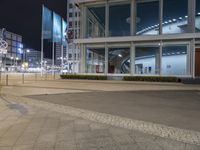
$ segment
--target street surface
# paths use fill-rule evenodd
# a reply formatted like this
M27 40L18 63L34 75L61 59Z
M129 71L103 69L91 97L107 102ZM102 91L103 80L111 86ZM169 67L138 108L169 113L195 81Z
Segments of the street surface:
M169 84L113 81L93 81L61 80L56 75L56 80L51 76L44 78L30 74L25 76L25 80L24 85L20 74L15 75L10 75L9 85L6 87L5 76L2 76L1 82L0 117L0 150L200 150L200 86L196 85Z

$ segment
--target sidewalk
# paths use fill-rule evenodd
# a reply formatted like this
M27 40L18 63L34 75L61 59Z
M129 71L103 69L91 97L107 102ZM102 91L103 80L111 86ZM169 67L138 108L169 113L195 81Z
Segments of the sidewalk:
M168 128L165 125L157 126L153 123L149 122L138 122L134 119L128 120L115 114L109 115L109 112L101 114L95 110L89 111L85 108L79 109L81 107L72 107L45 102L40 101L30 98L25 97L23 96L36 95L54 96L48 94L55 94L60 95L68 93L74 95L88 94L101 93L113 91L121 92L129 90L136 91L143 89L147 91L154 89L155 90L192 90L199 90L199 86L153 85L155 86L144 84L132 84L100 83L102 82L96 83L82 81L78 82L68 81L61 82L59 81L29 81L24 84L18 84L14 86L3 86L1 91L2 95L0 102L0 150L66 150L92 150L96 149L101 150L178 150L200 150L200 145L197 144L200 140L187 136L195 134L198 135L198 132L177 128ZM158 133L147 134L150 128L147 124L152 125L151 131L155 131L156 127L161 127ZM177 133L184 133L185 137L181 137L181 140L176 138ZM57 100L61 98L54 97L52 99ZM89 98L82 96L82 100ZM165 137L165 135L169 135L169 137ZM181 141L185 138L185 142ZM165 132L167 128L169 131ZM78 97L74 97L75 100Z

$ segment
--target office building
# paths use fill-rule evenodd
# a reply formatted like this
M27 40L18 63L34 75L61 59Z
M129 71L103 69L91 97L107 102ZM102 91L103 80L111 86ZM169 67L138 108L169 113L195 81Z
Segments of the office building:
M81 73L95 74L116 75L120 76L129 75L162 76L198 77L200 77L200 0L74 0L78 3L80 10L80 37L73 42L80 46L81 56L80 69Z
M79 38L80 34L80 10L77 4L74 0L68 0L67 11L68 30L68 50L67 59L69 64L71 64L72 72L77 73L79 72L80 68L79 69L80 61L80 47L78 45L74 44L73 40Z
M7 67L19 65L22 61L23 55L23 51L22 36L8 31L5 31L4 40L8 43L7 52L6 54L1 54L1 63L4 68ZM0 34L2 31L2 29L0 29Z
M30 69L31 68L36 68L40 67L41 59L41 52L34 49L24 49L24 58L23 58L25 63L26 62L27 62Z

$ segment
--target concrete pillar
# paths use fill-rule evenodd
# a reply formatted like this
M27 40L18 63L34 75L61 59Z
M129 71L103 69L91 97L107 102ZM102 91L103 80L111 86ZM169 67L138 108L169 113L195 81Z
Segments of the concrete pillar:
M105 14L105 37L108 37L109 35L109 6L108 2L106 2L105 11L106 11Z
M136 10L137 12L136 7L137 9L136 4L136 0L132 0L131 3L131 24L130 22L131 28L130 26L131 32L131 36L134 36L136 32Z
M195 77L195 50L196 52L195 45L195 39L192 39L189 46L188 47L188 51L187 52L188 54L187 61L188 59L187 64L187 75L191 75L194 79Z
M86 67L85 69L86 65L86 49L84 45L82 43L81 45L80 51L81 53L81 65L80 63L81 67L80 66L81 70L81 73L86 73Z
M108 61L109 57L108 59L109 55L109 51L106 43L105 46L105 75L109 74L108 73Z
M188 0L188 32L191 33L195 33L195 14L196 4L196 0Z
M130 56L130 71L131 75L134 75L135 73L135 46L133 42L131 42Z
M161 58L160 57L160 47L159 50L156 50L155 57L155 74L158 74L159 75L161 70L160 69Z
M160 0L159 3L159 25L160 23L159 28L159 34L162 34L163 33L162 30L163 25L162 27L163 19L163 0Z

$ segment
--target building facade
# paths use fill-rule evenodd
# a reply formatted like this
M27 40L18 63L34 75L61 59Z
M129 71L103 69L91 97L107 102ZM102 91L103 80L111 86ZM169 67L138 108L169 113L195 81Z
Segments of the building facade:
M80 47L73 42L74 39L78 39L80 36L80 11L79 7L75 1L73 0L68 0L67 16L68 26L68 52L67 56L68 64L70 64L71 67L68 67L72 69L72 72L77 73L79 73L80 67L79 69L80 61Z
M21 62L22 64L23 58L23 51L22 36L8 31L5 31L5 35L4 35L5 40L8 44L7 53L5 54L1 54L1 63L3 68L13 67L19 65ZM0 28L0 34L1 32L2 28L1 30Z
M77 0L80 10L80 37L73 42L80 46L81 54L81 58L80 69L81 73L115 75L130 75L161 76L199 77L200 77L200 0Z
M34 49L24 49L24 56L23 60L24 58L23 62L27 62L28 63L28 67L31 68L39 68L41 65L41 52Z

